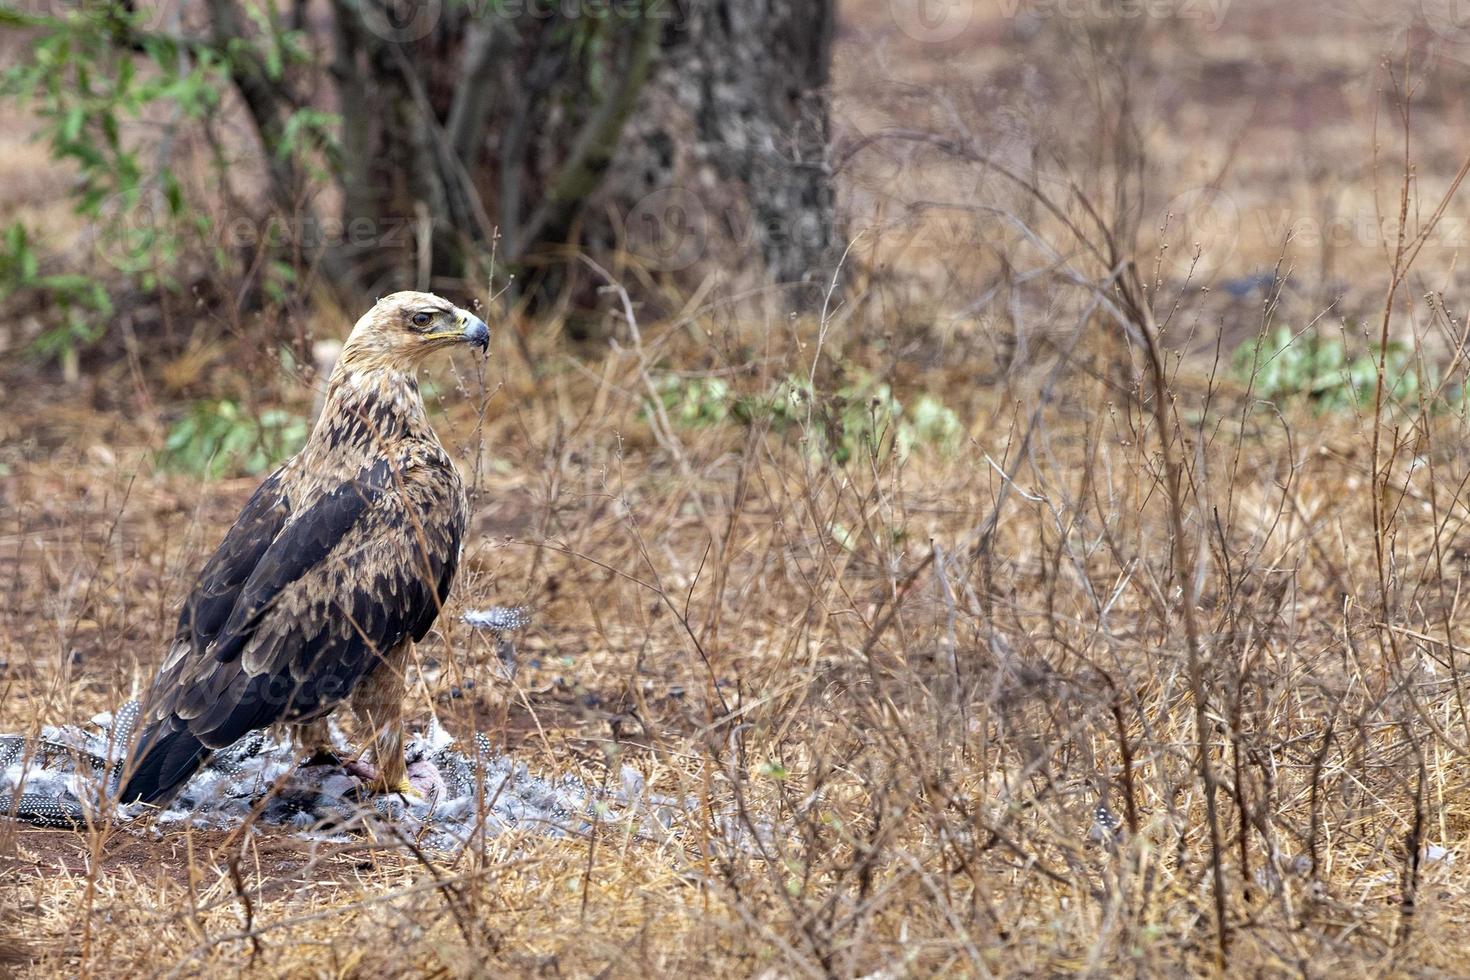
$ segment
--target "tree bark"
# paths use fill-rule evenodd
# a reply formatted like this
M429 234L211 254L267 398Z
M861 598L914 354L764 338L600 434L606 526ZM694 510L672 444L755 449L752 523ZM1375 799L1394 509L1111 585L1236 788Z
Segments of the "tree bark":
M805 307L819 300L836 259L837 232L829 157L828 87L834 15L834 0L684 0L664 34L658 69L647 87L613 176L598 196L620 221L623 241L634 260L653 270L696 281L712 270L749 282L804 283L808 288L788 291L788 302Z
M665 280L701 282L711 270L742 285L769 281L812 284L787 293L790 305L811 305L831 273L835 230L828 156L828 81L835 0L588 0L578 5L535 3L507 16L498 3L444 4L430 31L408 39L374 27L378 0L332 0L330 74L344 128L336 171L346 238L334 245L333 269L356 268L350 288L374 292L482 275L496 230L497 264L516 272L518 288L541 300L563 296L595 302L594 284L573 257L580 250L634 274L630 287ZM272 102L244 92L277 184L301 178L279 145L285 96ZM230 11L237 0L210 0Z

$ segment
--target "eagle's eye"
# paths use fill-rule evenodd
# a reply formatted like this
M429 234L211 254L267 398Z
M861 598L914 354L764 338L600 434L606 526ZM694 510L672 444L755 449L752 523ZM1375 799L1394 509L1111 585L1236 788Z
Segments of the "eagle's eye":
M411 319L414 325L421 328L427 327L431 323L432 319L431 314L421 311L414 314Z

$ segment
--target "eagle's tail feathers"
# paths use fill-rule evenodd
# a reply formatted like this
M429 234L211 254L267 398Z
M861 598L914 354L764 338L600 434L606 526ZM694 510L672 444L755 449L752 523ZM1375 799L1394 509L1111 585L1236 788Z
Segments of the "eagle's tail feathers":
M119 798L122 803L142 802L156 804L169 800L207 760L212 750L183 724L169 717L153 724L143 733L133 754Z

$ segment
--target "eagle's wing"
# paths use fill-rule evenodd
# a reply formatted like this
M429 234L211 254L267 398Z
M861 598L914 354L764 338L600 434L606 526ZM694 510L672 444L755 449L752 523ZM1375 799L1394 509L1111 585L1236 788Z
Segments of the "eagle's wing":
M240 590L283 527L289 514L289 505L281 488L282 469L278 469L261 484L244 507L222 542L201 571L195 587L185 602L181 612L175 641L196 654L205 649L218 634L234 608Z
M134 755L138 761L122 798L160 799L190 775L211 749L226 747L250 731L280 721L304 720L331 709L346 697L361 678L406 637L421 639L433 624L455 573L465 518L451 471L402 474L381 461L321 497L308 509L281 524L264 548L259 547L259 532L232 531L206 569L216 573L195 592L206 597L196 604L153 688L149 706L150 725ZM235 593L226 616L219 613L232 586ZM251 553L257 554L246 575L241 574Z

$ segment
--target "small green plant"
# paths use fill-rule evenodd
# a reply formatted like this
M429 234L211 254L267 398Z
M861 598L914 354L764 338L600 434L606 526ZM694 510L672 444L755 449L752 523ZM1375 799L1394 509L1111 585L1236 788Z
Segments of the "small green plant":
M33 343L35 353L45 358L74 363L77 348L95 341L104 331L105 321L112 311L112 304L105 288L91 277L74 274L43 274L40 270L40 262L27 229L18 221L5 228L0 248L0 301L8 300L19 293L29 292L60 313L60 324L42 333Z
M942 452L953 453L959 446L963 437L963 427L956 412L935 397L926 393L918 396L904 412L904 420L898 432L900 454L907 454L914 445L930 445L938 447Z
M719 378L667 376L657 383L660 401L671 422L686 428L693 428L715 425L724 422L730 413L730 387L727 381Z
M168 469L214 478L233 473L260 475L300 449L308 433L307 421L280 409L267 410L257 417L244 412L238 404L227 399L197 402L188 413L171 427L159 462Z
M732 397L729 383L721 379L667 377L658 384L660 401L671 422L687 428L715 426L731 420L747 426L764 420L774 431L783 432L803 424L810 415L813 425L812 452L844 464L861 455L883 455L893 451L905 458L918 446L932 446L943 452L953 452L960 442L962 427L956 413L930 394L919 395L908 408L894 396L889 385L866 375L828 395L815 393L807 380L792 374L763 395Z
M1297 397L1309 399L1321 410L1341 410L1371 403L1376 385L1379 351L1375 344L1358 356L1350 356L1345 340L1312 332L1297 334L1287 327L1280 327L1237 348L1233 362L1233 372L1242 383L1252 383L1256 396L1270 400L1285 400ZM1422 377L1412 347L1395 340L1384 350L1384 367L1389 397L1398 402L1414 401L1437 385L1434 377Z
M844 464L859 456L879 457L892 452L905 459L918 446L931 446L946 454L956 450L963 429L956 413L930 394L921 394L907 407L894 395L889 385L865 374L829 394L814 392L805 378L789 377L778 387L777 396L754 408L767 410L774 429L784 429L806 419L808 402L814 427L812 453L830 456L835 463Z

